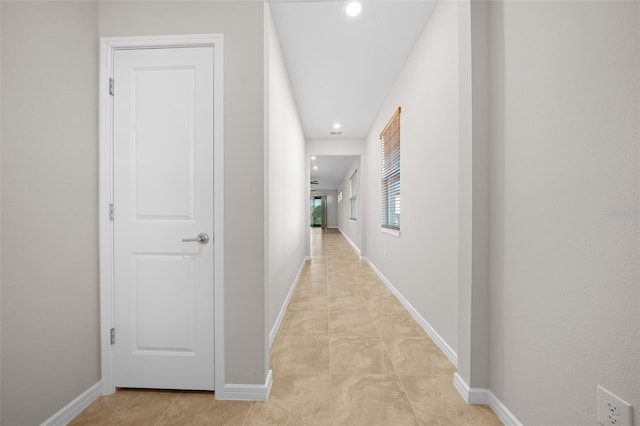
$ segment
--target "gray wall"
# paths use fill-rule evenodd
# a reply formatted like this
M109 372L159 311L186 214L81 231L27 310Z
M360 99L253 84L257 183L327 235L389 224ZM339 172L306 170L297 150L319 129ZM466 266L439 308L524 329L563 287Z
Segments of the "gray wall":
M97 219L98 159L97 155L99 36L205 33L225 33L225 238L226 357L227 383L264 384L267 369L265 269L267 232L261 219L267 207L261 183L265 176L265 85L264 2L57 2L2 2L2 75L1 191L2 270L1 274L2 424L15 425L39 424L100 380Z
M97 169L98 6L91 2L20 2L2 1L2 145L1 176L2 209L1 213L2 253L2 341L1 400L3 425L34 425L45 420L100 379L98 312Z
M99 20L100 36L223 33L225 37L225 277L225 317L226 383L245 384L263 384L267 373L265 325L266 312L265 269L266 232L262 219L265 215L264 188L255 182L262 182L265 176L265 83L264 6L262 1L230 2L209 2L159 1L125 2L100 2Z
M0 245L0 425L2 421L2 395L1 376L2 354L2 302L2 267L1 242ZM2 165L1 156L2 146L1 142L2 138L2 118L1 114L2 108L2 97L0 96L0 241L2 241L2 228L1 224L2 210L2 196L1 198L2 190ZM0 50L1 52L2 29L2 7L0 3ZM0 94L2 93L2 56L0 53Z
M596 425L596 384L600 384L635 406L635 425L640 425L640 231L640 141L640 91L639 32L640 2L509 2L491 3L490 14L491 81L490 210L491 389L524 424L565 425L569 424Z
M458 343L457 374L472 388L489 388L489 345L490 341L489 318L490 314L489 299L489 207L489 112L490 108L489 85L489 45L488 3L468 0L458 1L458 63L459 67L458 108L458 154L459 158L458 179Z
M446 342L455 351L457 346L458 220L458 27L457 2L439 2L373 125L366 143L366 158L362 160L367 173L361 182L361 191L366 197L363 207L365 217L366 255ZM398 238L380 231L380 147L379 134L392 116L398 106L402 106L401 119L401 195L401 234Z

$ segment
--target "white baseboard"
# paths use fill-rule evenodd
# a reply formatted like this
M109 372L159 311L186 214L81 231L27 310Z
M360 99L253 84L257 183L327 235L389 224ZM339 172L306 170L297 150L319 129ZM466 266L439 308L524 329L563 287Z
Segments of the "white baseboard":
M523 426L521 422L510 411L495 394L488 389L480 388L470 388L461 376L457 372L454 375L454 385L465 401L470 404L479 405L488 405L506 426Z
M66 425L98 398L101 394L101 381L92 386L48 419L43 422L40 426L62 426Z
M454 386L458 391L466 402L470 404L477 405L489 405L489 399L488 390L483 388L470 388L461 376L456 372L454 375Z
M404 306L412 316L440 349L450 361L453 365L457 367L457 354L449 345L409 302L377 268L367 257L363 257L363 258L388 288Z
M311 259L311 257L305 257L303 260L293 281L279 313L269 335L269 349L272 346L283 321L288 305L298 283L306 261Z
M361 255L361 251L357 246L348 236L341 228L338 228L342 235L350 244L356 251L358 255Z
M225 384L222 390L215 389L215 398L219 400L255 401L265 401L268 399L272 386L273 381L272 376L272 371L269 370L264 384L260 385L248 384Z

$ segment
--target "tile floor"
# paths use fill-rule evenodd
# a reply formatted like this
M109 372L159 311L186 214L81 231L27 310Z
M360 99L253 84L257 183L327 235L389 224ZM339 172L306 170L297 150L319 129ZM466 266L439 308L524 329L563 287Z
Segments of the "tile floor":
M69 424L74 425L380 425L388 426L405 425L502 425L488 406L468 406L453 387L454 367L367 265L360 260L345 238L337 232L312 230L312 260L305 267L271 351L271 367L273 371L273 386L269 401L262 402L217 401L211 393L137 390L120 390L112 396L101 397Z

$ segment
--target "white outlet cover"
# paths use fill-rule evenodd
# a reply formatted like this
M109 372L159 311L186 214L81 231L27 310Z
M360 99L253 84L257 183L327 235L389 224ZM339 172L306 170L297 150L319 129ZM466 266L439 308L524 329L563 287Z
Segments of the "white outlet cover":
M633 426L633 410L631 405L613 394L598 384L597 388L598 420L602 425L609 426Z

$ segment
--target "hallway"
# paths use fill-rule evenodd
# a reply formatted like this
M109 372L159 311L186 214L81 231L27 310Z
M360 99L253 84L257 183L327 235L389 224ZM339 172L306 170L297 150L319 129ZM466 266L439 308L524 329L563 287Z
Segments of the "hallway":
M311 252L313 260L307 263L290 303L278 336L271 351L271 366L274 379L270 399L266 402L216 401L210 393L132 390L122 390L109 397L101 397L70 424L75 425L150 425L195 425L214 424L237 425L301 425L305 424L340 425L502 425L488 407L466 405L453 386L454 367L390 292L366 263L361 261L346 239L338 231L313 229L311 236Z

